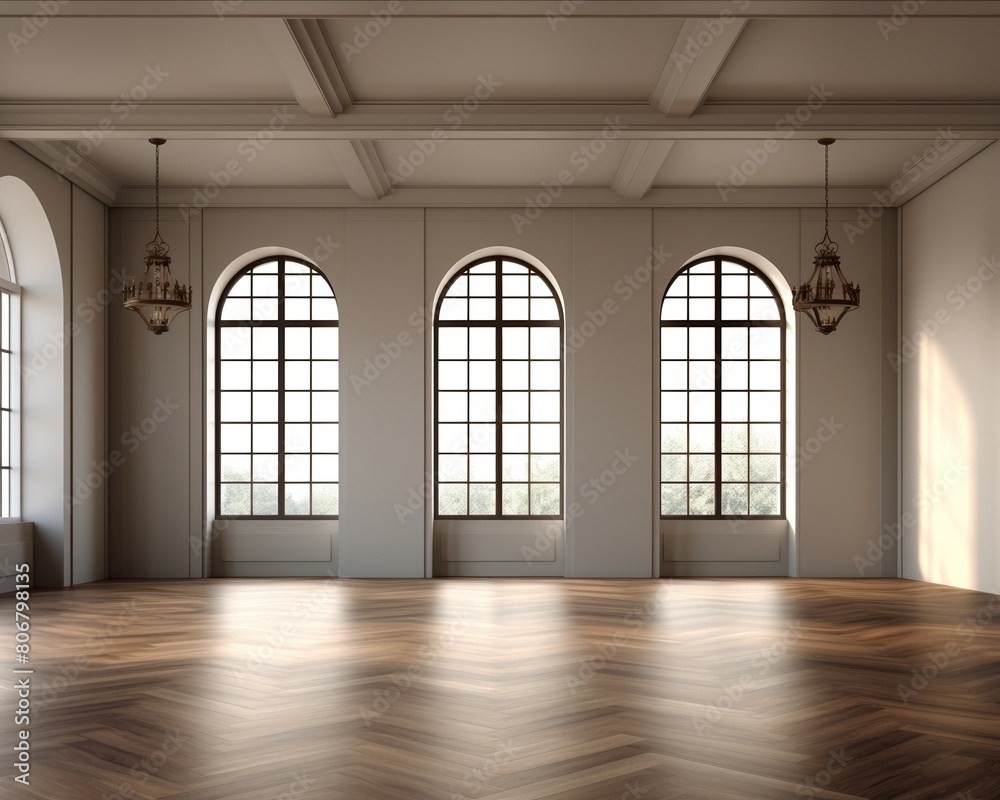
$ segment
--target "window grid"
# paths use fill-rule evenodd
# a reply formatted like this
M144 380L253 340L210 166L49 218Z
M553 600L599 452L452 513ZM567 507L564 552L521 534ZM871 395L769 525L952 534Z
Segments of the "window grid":
M339 324L336 298L326 278L312 265L290 258L271 258L250 265L237 274L227 287L219 306L217 329L216 417L217 421L217 506L221 517L255 519L336 519L339 512Z
M435 319L436 454L435 507L437 518L488 519L532 518L553 519L561 518L563 417L562 408L562 315L552 286L537 270L513 258L493 257L471 264L453 277L443 293ZM465 396L462 419L455 417L455 402Z
M9 518L12 514L11 482L12 478L12 427L13 423L12 388L12 365L13 361L11 319L11 294L5 290L0 290L0 517ZM0 247L4 246L0 240Z
M661 320L661 517L676 519L709 519L784 518L785 488L785 325L783 309L772 283L751 265L735 259L715 257L690 264L674 277L664 296Z

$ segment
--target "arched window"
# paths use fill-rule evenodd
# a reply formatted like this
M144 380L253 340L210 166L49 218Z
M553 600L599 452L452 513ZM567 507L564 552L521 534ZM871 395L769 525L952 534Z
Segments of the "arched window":
M335 518L339 512L339 483L338 304L328 280L316 267L292 257L269 258L244 268L230 282L220 298L216 327L217 512L228 518Z
M478 260L453 275L442 293L435 314L436 515L440 518L560 518L562 510L562 452L563 320L559 301L550 281L537 269L513 258L496 256Z
M15 412L19 390L18 372L15 368L15 348L14 343L17 332L16 318L18 290L15 281L12 258L4 230L0 224L0 518L9 518L19 515L18 491L14 466L18 460L17 443L19 438Z
M710 257L688 264L670 281L661 307L661 516L671 518L784 518L785 509L785 320L783 306L772 282L754 266L730 257Z

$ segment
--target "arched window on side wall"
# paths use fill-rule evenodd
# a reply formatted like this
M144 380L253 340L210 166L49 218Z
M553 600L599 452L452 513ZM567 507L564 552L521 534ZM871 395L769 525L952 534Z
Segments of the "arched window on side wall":
M462 268L446 283L435 313L435 367L436 517L444 519L471 518L490 519L510 518L555 519L562 517L563 365L563 314L557 294L548 279L535 267L508 256L482 258Z
M19 393L19 371L16 366L16 343L18 332L18 288L16 284L12 258L6 235L0 222L0 518L11 518L19 515L19 489L17 479L19 429L17 411Z
M336 518L339 513L339 323L338 304L329 281L315 266L291 257L272 257L248 266L236 274L224 290L217 309L216 334L217 509L220 517L270 519Z
M719 519L785 518L785 316L782 302L772 282L755 266L735 258L714 256L687 264L669 283L661 306L661 414L661 514L662 518Z

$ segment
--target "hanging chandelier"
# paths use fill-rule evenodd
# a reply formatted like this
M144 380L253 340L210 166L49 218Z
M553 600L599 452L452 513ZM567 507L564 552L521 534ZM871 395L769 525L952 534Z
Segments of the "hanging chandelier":
M168 330L170 323L176 315L191 309L192 303L192 289L174 280L171 286L169 246L160 236L159 225L159 147L167 141L162 138L152 138L148 141L156 146L155 206L156 228L154 238L146 245L145 270L143 278L137 283L134 277L126 282L123 292L123 308L135 311L143 320L149 330L158 335Z
M845 314L860 307L860 286L846 280L841 271L838 245L831 240L829 233L829 148L836 140L829 137L817 140L825 149L825 236L817 245L812 275L807 282L798 287L793 287L793 310L806 314L813 323L816 330L826 335L834 331Z

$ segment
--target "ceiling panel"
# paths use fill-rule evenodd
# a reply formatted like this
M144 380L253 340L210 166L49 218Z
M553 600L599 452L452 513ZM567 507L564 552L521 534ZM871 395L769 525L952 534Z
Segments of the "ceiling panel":
M738 39L711 88L708 101L772 101L805 102L813 85L825 84L834 102L855 101L951 101L1000 100L1000 83L996 61L996 44L1000 39L1000 19L921 19L919 15L908 18L895 30L878 27L880 19L787 19L750 21Z
M227 18L204 20L161 19L50 19L36 36L16 46L7 46L9 34L19 35L23 23L20 19L0 18L0 36L6 45L0 49L0 99L18 101L66 100L108 102L112 122L126 107L121 98L155 101L257 100L295 101L284 74L252 21Z
M160 148L161 183L166 186L204 187L214 181L213 175L229 175L232 186L346 186L347 182L330 152L322 142L273 140L256 144L233 140L170 140ZM105 140L90 152L87 158L124 185L148 186L154 183L154 147L146 141L126 140ZM235 162L235 167L228 169L229 162ZM221 177L216 182L221 183L226 179Z
M543 181L560 182L560 173L564 173L562 183L568 186L609 186L625 152L626 144L619 140L595 145L587 141L520 140L516 141L481 140L459 140L438 142L429 156L425 157L414 141L378 141L376 148L383 165L390 177L398 176L403 179L398 185L415 186L538 186L541 191Z
M461 99L474 92L482 77L491 76L501 84L490 99L502 101L564 101L612 100L620 102L648 102L682 21L666 19L580 19L576 18L522 19L409 19L398 16L381 29L370 20L345 19L324 21L327 35L355 101L445 101ZM365 44L365 26L376 34Z
M654 181L655 186L715 186L719 182L733 186L822 186L824 177L824 156L822 147L812 140L777 140L777 151L769 154L764 148L765 141L727 140L700 141L682 140L676 142ZM830 146L830 183L835 186L885 186L912 167L915 159L935 143L928 141L842 140Z

